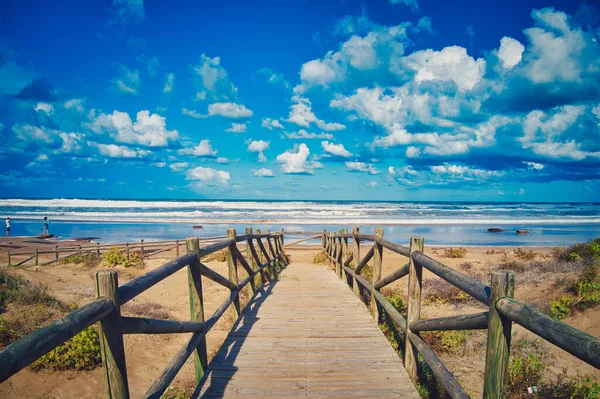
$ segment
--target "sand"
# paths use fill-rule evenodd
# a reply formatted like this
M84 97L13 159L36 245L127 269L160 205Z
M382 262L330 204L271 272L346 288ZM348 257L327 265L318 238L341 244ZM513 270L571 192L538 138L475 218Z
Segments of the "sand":
M105 398L103 370L99 368L90 372L35 372L25 369L0 385L0 397L43 398ZM162 371L176 352L188 341L190 334L174 334L170 335L125 335L126 356L131 397L141 397ZM99 269L86 269L80 265L55 265L20 267L12 271L35 283L47 285L50 293L63 302L80 306L93 300L93 275ZM476 276L485 276L506 258L513 258L516 247L468 247L465 258L455 259L443 258L444 247L426 247L426 254L464 273ZM145 304L159 303L168 311L172 319L189 321L187 270L181 270L136 298L132 303ZM480 351L459 356L441 353L440 357L472 396L481 396L484 358ZM517 273L515 297L525 303L542 303L557 296L556 280L569 277L569 273L538 278L530 273ZM565 352L548 344L546 349L556 357L549 373L558 373L564 365L569 367L572 373L590 374L600 380L600 372L576 359ZM422 316L427 318L480 312L486 309L472 302L458 306L446 304L423 304ZM600 309L596 308L578 314L565 320L569 324L594 336L600 337ZM23 246L18 251L29 251L36 248L72 245L64 242L45 244L29 238L0 239L0 265L6 265L6 245ZM228 290L207 279L203 279L203 288L205 303L205 315L210 315L225 298ZM145 270L118 268L120 284L155 268L174 258L176 254L172 251L161 254L155 259L147 260ZM207 340L210 357L215 353L225 338L232 323L226 314L209 334ZM297 246L286 250L292 261L311 267L314 255L320 251L316 246ZM191 392L194 383L193 363L189 360L172 385ZM383 276L406 263L406 258L384 250ZM223 275L228 275L225 262L212 261L207 263L209 267ZM479 332L472 338L475 345L485 345L485 332ZM393 284L400 293L405 294L407 282L406 277ZM552 248L527 248L544 257L551 255ZM530 334L517 327L515 333L517 338ZM424 281L438 278L425 270ZM11 252L17 252L17 248L12 247Z

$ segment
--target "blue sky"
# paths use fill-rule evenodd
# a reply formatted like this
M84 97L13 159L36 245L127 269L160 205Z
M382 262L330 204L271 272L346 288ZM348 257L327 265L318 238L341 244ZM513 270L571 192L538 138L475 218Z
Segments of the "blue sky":
M563 201L598 201L600 194L600 10L589 1L503 1L499 6L479 1L374 0L366 3L352 0L226 1L221 2L124 0L86 2L65 0L50 4L45 1L11 0L0 3L0 197L299 199Z

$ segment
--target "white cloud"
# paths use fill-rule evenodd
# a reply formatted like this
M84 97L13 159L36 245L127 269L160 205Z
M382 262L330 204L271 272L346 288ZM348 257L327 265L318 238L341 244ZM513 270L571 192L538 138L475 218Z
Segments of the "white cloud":
M140 85L140 71L136 69L130 69L124 65L120 65L119 68L120 76L110 81L113 87L117 92L128 95L137 95L139 91Z
M204 91L209 93L216 99L230 99L236 95L237 89L229 79L227 72L220 64L221 60L220 57L216 57L212 58L208 57L204 54L202 54L198 65L192 67L192 69L199 79L201 87Z
M72 109L78 112L84 112L84 109L83 104L84 100L82 99L70 99L72 100L68 100L63 103L64 108L70 110Z
M542 164L533 162L523 161L524 164L529 165L527 166L531 169L537 170L541 170L544 169L545 166Z
M54 130L43 127L42 128L32 125L28 125L16 124L11 128L18 138L28 143L43 143L51 145L56 143L58 138L58 132Z
M321 145L324 151L328 154L335 156L347 158L352 156L352 153L351 153L344 148L343 144L337 144L331 143L327 141L323 141L322 140Z
M367 187L371 188L379 186L379 184L378 183L373 181L369 181L369 182L364 183L365 187Z
M321 120L317 120L316 125L317 123L317 127L323 130L330 131L337 131L345 129L345 125L338 123L327 123Z
M177 163L173 163L169 165L170 169L176 172L182 171L188 168L189 164L188 162L179 162Z
M169 93L173 91L175 83L175 76L173 73L169 73L168 75L167 73L165 80L165 84L163 90L164 93Z
M405 151L406 158L418 158L420 155L421 151L419 148L412 146L410 146L406 148L406 153Z
M500 42L500 47L498 50L498 56L502 63L505 69L511 69L521 61L523 52L525 48L518 40L508 37L503 37Z
M312 111L312 106L310 100L299 96L295 96L291 99L294 103L291 108L287 121L294 123L300 126L308 128L311 123L315 123L320 129L328 131L335 131L345 129L344 125L337 123L327 123L318 119Z
M323 166L318 162L309 160L310 151L306 144L302 143L294 148L278 155L276 161L281 164L282 171L287 174L313 174L316 168L320 168Z
M207 116L200 113L195 110L184 108L182 108L182 114L198 119L206 118Z
M280 123L278 119L264 118L263 119L261 123L261 126L269 130L278 129L284 129L284 126Z
M149 75L153 77L156 76L160 68L160 65L158 57L154 56L148 56L144 54L142 55L138 56L137 55L136 60L144 66Z
M198 91L195 96L194 101L202 101L206 99L206 91Z
M198 157L215 157L218 151L213 148L210 143L210 140L205 139L200 141L199 145L195 147L179 150L179 153L183 155L192 155Z
M112 158L122 158L127 159L142 158L149 154L150 152L146 150L135 150L131 148L124 146L120 146L113 144L96 144L100 154L107 157Z
M374 168L372 164L367 163L363 162L345 162L345 163L347 170L351 171L364 172L368 173L372 175L380 174L382 172L380 172Z
M316 133L310 133L303 129L298 130L300 131L288 133L286 131L283 135L289 139L326 139L331 140L335 137L331 134L322 132L318 134Z
M459 178L467 180L480 179L487 179L491 177L501 177L505 173L502 171L497 171L474 168L471 167L453 164L445 164L441 165L431 166L430 169L432 172L438 175L450 176L454 178Z
M243 105L227 102L224 103L214 103L209 105L208 109L208 113L210 116L219 115L227 118L236 119L245 119L251 117L254 113Z
M267 161L266 156L265 158L264 152L268 147L269 149L270 141L267 141L259 140L257 141L251 141L248 146L248 152L254 153L258 153L258 158L259 162L264 163Z
M217 157L216 162L222 164L227 164L229 163L229 159L228 159L224 157Z
M233 123L231 128L225 130L228 132L235 133L244 133L246 130L246 124L240 123Z
M253 168L252 172L254 176L259 177L274 177L275 175L271 169L265 168L260 168L262 169L254 170Z
M223 185L227 185L231 177L229 172L217 170L212 168L196 167L196 168L188 170L186 174L188 180L198 181L202 185L209 185L215 183L219 183Z
M275 85L280 85L288 89L289 84L284 77L284 75L280 73L275 73L272 69L268 68L262 68L257 71L259 75L262 75L270 84Z
M166 127L166 118L155 113L151 115L148 110L140 111L137 113L135 122L133 122L127 113L115 110L112 114L100 114L90 123L86 125L95 132L100 134L105 133L109 133L116 141L124 143L142 145L152 147L163 147L168 146L169 142L178 139L178 132L175 130L168 130Z
M35 105L34 110L38 112L42 111L46 113L48 115L52 115L54 112L54 108L52 104L42 102L38 102L36 106Z
M405 58L405 66L416 71L415 82L432 81L451 81L455 82L459 89L463 91L473 89L473 87L482 81L486 65L485 60L480 58L476 60L468 55L465 48L458 46L451 46L443 48L440 52L429 49L415 52Z
M409 7L414 11L418 10L419 7L418 2L417 0L389 0L389 3L392 4L403 4Z

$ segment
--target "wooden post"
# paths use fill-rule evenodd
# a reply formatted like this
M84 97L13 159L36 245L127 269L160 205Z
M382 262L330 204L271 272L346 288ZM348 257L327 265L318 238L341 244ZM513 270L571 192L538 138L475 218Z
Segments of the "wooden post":
M121 327L121 319L118 289L118 276L116 271L100 271L96 273L96 294L98 298L105 297L114 302L116 309L99 322L100 330L100 345L103 363L105 377L107 397L112 399L123 398L129 398L129 394L123 338Z
M422 281L422 267L415 263L412 258L412 254L417 251L423 252L424 248L424 239L421 237L411 237L409 253L410 253L408 284L408 298L405 341L405 350L404 363L407 373L415 385L417 382L417 367L416 363L417 357L417 351L409 338L410 330L410 323L419 320L420 316Z
M349 283L345 270L343 266L349 255L348 248L348 238L344 237L343 239L342 237L342 249L341 266L340 264L342 278L345 283L349 284ZM348 235L348 229L345 227L342 231L344 235Z
M38 248L35 248L34 261L34 265L39 265L39 253Z
M180 246L179 240L176 240L176 245L175 250L177 259L180 255L179 245ZM186 248L187 246L187 238L186 240Z
M382 268L382 264L383 248L381 245L374 241L373 271L371 291L371 298L370 303L371 309L371 313L374 320L377 324L379 321L379 314L377 302L374 294L375 288L375 283L381 278ZM375 238L379 237L383 237L384 232L383 228L375 228Z
M101 253L100 250L99 246L99 242L97 242L96 245L96 250L97 258L100 258Z
M82 248L80 244L78 247L78 253L80 256L82 252Z
M234 242L228 247L227 252L227 261L229 276L230 281L237 286L238 284L237 262L235 250L236 244L235 240L236 238L236 232L235 228L228 228L227 231L227 236L234 239ZM234 323L238 318L240 314L240 305L239 290L235 293L234 302L230 305L232 320Z
M11 253L10 248L7 252L7 265L8 267L12 266L11 261Z
M129 243L126 243L126 256L127 260L130 260L130 254Z
M58 247L59 249L58 245L55 245L55 260L58 260L59 258L59 254Z
M283 253L283 248L285 244L285 232L284 228L281 229L280 241L281 249Z
M141 251L140 255L143 260L144 254L144 247L143 245L144 241L142 238L140 241Z
M200 264L199 241L198 237L186 237L186 253L195 252L198 256L194 261L188 265L188 275L189 297L191 320L204 323L204 310L203 305L202 282L200 268ZM203 337L194 351L194 356L196 383L199 383L206 370L208 362L207 357L207 352L206 337Z
M326 233L327 235L326 229L323 229L322 236L322 246L324 250L327 248Z
M270 267L272 276L276 279L278 275L277 272L277 264L278 260L277 259L276 254L274 254L270 238L270 230L266 230L265 233L267 235L266 239L267 245L267 249L272 258L271 258L273 262L271 263Z
M354 265L358 265L361 259L360 256L360 243L358 238L356 237L359 233L359 227L354 227L352 232L353 236L353 253ZM360 292L360 288L355 276L353 274L353 291L358 297L362 299Z
M252 270L256 270L260 265L257 265L255 261L254 255L252 252L252 227L247 227L245 231L247 236L245 252L246 252L246 259L249 265ZM256 293L255 279L252 279L251 284L252 293ZM263 286L261 285L264 284L263 274L258 272L260 281L259 286Z
M484 390L483 399L494 398L504 398L506 395L506 388L512 324L511 320L508 319L499 314L496 308L496 302L503 297L514 298L515 273L512 271L496 271L491 273L491 290L489 312L487 347L484 380Z
M339 236L341 234L341 230L338 230L334 239L335 241L335 245L334 260L336 273L341 279L341 270L340 265L341 249L342 251L341 244L341 240Z

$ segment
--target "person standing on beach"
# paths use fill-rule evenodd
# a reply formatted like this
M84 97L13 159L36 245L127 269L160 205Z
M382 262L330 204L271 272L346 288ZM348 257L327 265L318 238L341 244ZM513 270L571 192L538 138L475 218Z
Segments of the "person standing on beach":
M49 227L49 223L50 223L46 216L45 216L42 221L43 226L44 230L44 235L48 235L49 233L48 234Z
M6 220L5 224L6 226L6 237L9 237L11 226L11 221L10 217L7 217Z

